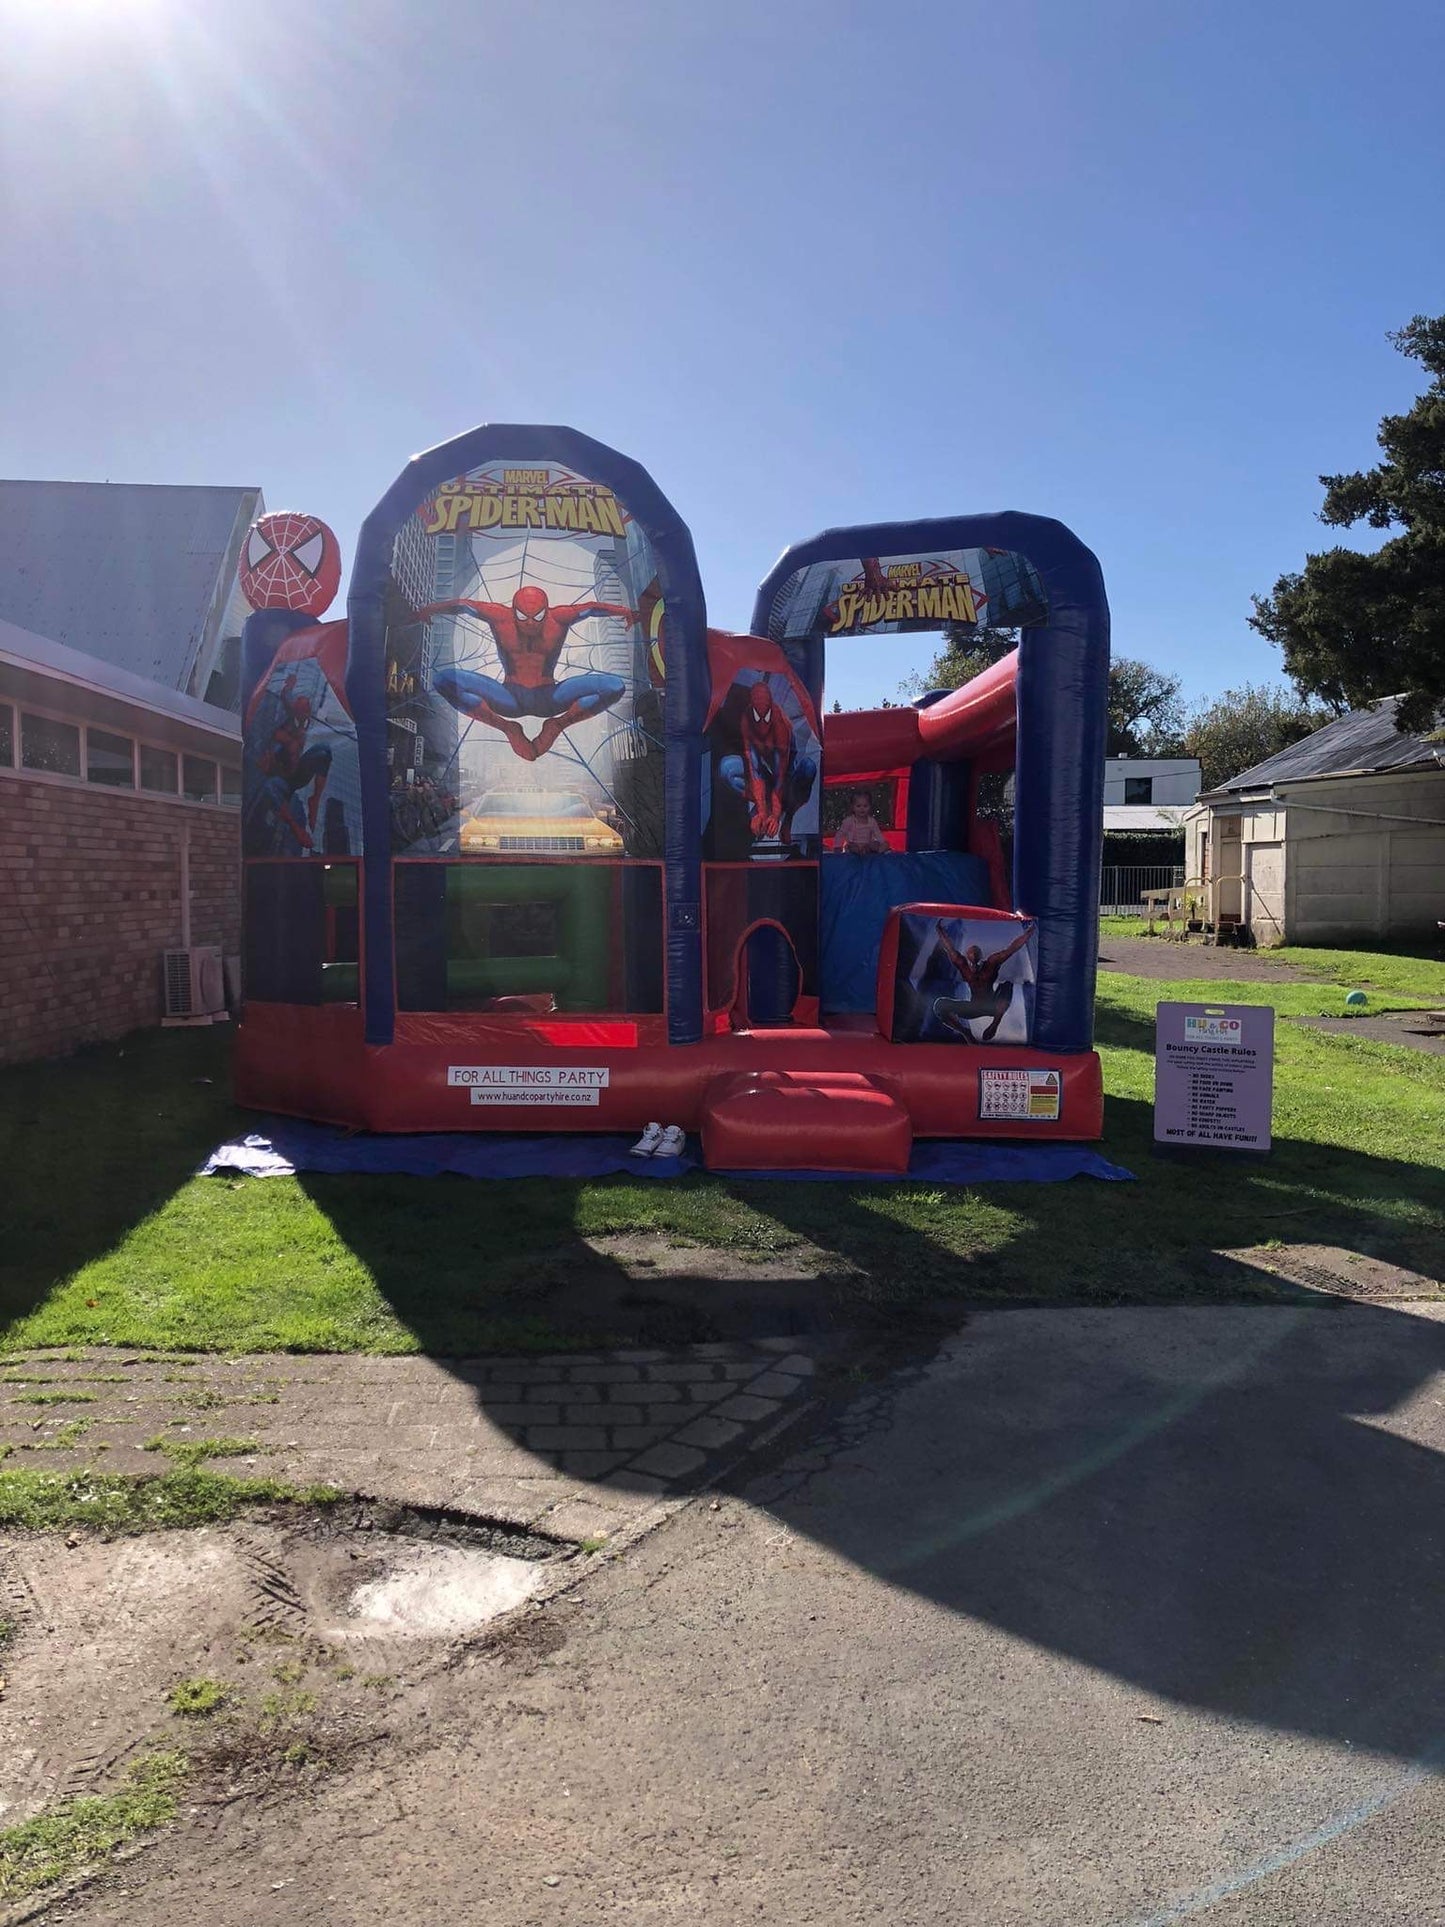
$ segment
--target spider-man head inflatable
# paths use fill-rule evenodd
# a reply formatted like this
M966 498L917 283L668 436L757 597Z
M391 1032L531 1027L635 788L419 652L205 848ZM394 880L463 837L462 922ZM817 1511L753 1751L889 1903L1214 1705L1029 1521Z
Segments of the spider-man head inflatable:
M274 511L263 516L248 530L240 566L240 589L253 609L285 609L314 618L320 616L333 600L339 584L341 564L339 544L329 527L313 516L293 511Z

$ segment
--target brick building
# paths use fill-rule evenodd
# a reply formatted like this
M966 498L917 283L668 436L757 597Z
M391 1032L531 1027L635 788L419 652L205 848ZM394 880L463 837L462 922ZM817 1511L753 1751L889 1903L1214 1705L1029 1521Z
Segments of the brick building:
M240 727L237 715L0 620L0 1064L48 1057L161 1020L163 952L185 945L218 945L227 958L239 951Z

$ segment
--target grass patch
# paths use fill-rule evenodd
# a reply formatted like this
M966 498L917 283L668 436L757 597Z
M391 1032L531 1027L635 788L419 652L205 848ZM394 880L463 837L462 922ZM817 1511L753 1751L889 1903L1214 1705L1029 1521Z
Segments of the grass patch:
M1445 961L1405 951L1368 951L1288 945L1266 953L1279 961L1348 988L1362 987L1435 1002L1445 1002Z
M65 1422L47 1439L35 1442L31 1450L67 1450L77 1448L95 1421L82 1417Z
M159 1434L145 1443L142 1450L161 1453L181 1467L194 1468L213 1458L250 1456L260 1451L259 1443L254 1439L226 1438L183 1440Z
M167 1703L173 1716L190 1719L205 1719L213 1716L229 1703L233 1697L232 1690L226 1683L206 1676L195 1676L178 1682L167 1696Z
M227 1522L257 1504L288 1502L316 1505L332 1504L340 1495L329 1487L298 1488L273 1480L234 1478L196 1468L184 1468L154 1477L35 1471L0 1472L0 1526L41 1532L90 1527L111 1534L129 1534L164 1528L180 1528Z
M48 1812L0 1832L0 1896L11 1900L66 1880L97 1864L142 1833L153 1831L175 1819L178 1793L187 1773L186 1756L176 1751L153 1752L131 1766L119 1791L109 1795L91 1796L63 1802Z
M307 1720L316 1712L318 1703L315 1693L301 1690L286 1692L269 1692L262 1696L258 1706L257 1723L263 1732L275 1732L283 1728L294 1727Z
M1312 963L1278 982L1156 982L1108 971L1099 977L1098 1036L1108 1098L1104 1150L1140 1182L981 1186L739 1184L697 1174L671 1185L628 1179L490 1183L344 1176L228 1182L191 1176L206 1150L248 1122L224 1101L228 1039L218 1030L157 1032L62 1065L0 1073L0 1166L8 1175L0 1216L0 1351L49 1356L70 1345L134 1346L176 1369L178 1350L415 1353L457 1356L713 1337L701 1299L685 1332L664 1300L668 1247L755 1258L797 1253L818 1276L817 1297L840 1320L910 1314L923 1301L1205 1302L1285 1292L1256 1271L1204 1263L1212 1249L1307 1237L1429 1271L1445 1231L1445 1059L1344 1034L1321 1034L1283 1019L1338 1010L1340 990ZM1153 1157L1150 1109L1154 1007L1161 998L1274 1005L1277 1011L1276 1147L1268 1162L1245 1165L1223 1153L1182 1163ZM1340 982L1379 981L1398 963L1401 999L1426 991L1445 973L1420 959L1329 952ZM630 1275L606 1255L611 1236L655 1241L657 1282ZM47 1175L62 1155L88 1160L61 1197ZM196 1411L221 1398L197 1388Z
M97 1402L95 1395L87 1393L79 1393L54 1391L52 1392L29 1392L18 1394L10 1403L18 1405L26 1404L43 1407L63 1404L90 1403Z

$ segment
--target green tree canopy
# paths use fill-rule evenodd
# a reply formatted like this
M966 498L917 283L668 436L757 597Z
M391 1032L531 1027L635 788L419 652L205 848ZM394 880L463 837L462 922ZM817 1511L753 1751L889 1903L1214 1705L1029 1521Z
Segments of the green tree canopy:
M1253 685L1247 683L1196 706L1190 713L1183 732L1182 753L1200 759L1203 791L1212 790L1306 736L1332 719L1333 712L1284 685Z
M1110 664L1107 755L1143 757L1173 756L1179 754L1184 718L1180 696L1181 679L1135 658L1115 657Z
M1371 555L1341 548L1307 556L1301 572L1280 576L1269 596L1254 598L1253 628L1282 649L1285 670L1299 688L1339 710L1398 693L1403 696L1395 721L1403 731L1429 730L1445 702L1445 317L1417 317L1389 338L1401 353L1420 363L1434 379L1407 413L1382 418L1377 439L1385 460L1368 472L1320 476L1326 494L1320 515L1327 525L1401 530Z

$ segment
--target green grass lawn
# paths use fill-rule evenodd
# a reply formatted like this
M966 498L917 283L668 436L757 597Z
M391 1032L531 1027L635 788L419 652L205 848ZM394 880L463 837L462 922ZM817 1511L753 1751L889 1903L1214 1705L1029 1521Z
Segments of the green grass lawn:
M607 1237L626 1233L663 1280L671 1252L723 1252L736 1278L713 1291L767 1293L748 1273L782 1252L817 1278L806 1290L840 1320L912 1318L933 1301L1200 1302L1292 1291L1211 1252L1278 1241L1327 1241L1437 1274L1445 1239L1445 1059L1279 1022L1274 1152L1266 1161L1157 1159L1151 1154L1152 1022L1159 997L1272 1004L1285 1017L1340 1009L1339 990L1324 982L1162 984L1108 973L1100 978L1098 1037L1109 1095L1104 1153L1137 1173L1138 1184L997 1185L962 1191L915 1184L745 1184L696 1175L683 1181L517 1182L314 1176L259 1181L192 1176L208 1149L249 1122L230 1105L224 1031L152 1032L54 1064L0 1072L0 1352L100 1343L158 1349L431 1351L441 1355L709 1336L706 1288L681 1309L608 1252ZM1368 958L1374 982L1390 959Z
M1335 983L1394 993L1435 1003L1445 1002L1445 960L1411 951L1383 952L1287 945L1266 954L1314 976L1324 977Z
M1253 953L1263 959L1294 967L1308 977L1348 988L1364 987L1369 992L1391 993L1409 1003L1445 1003L1445 958L1413 947L1382 951L1288 945ZM1132 915L1100 918L1100 937L1149 937L1146 921ZM1384 1003L1372 995L1374 1008L1401 1007Z

